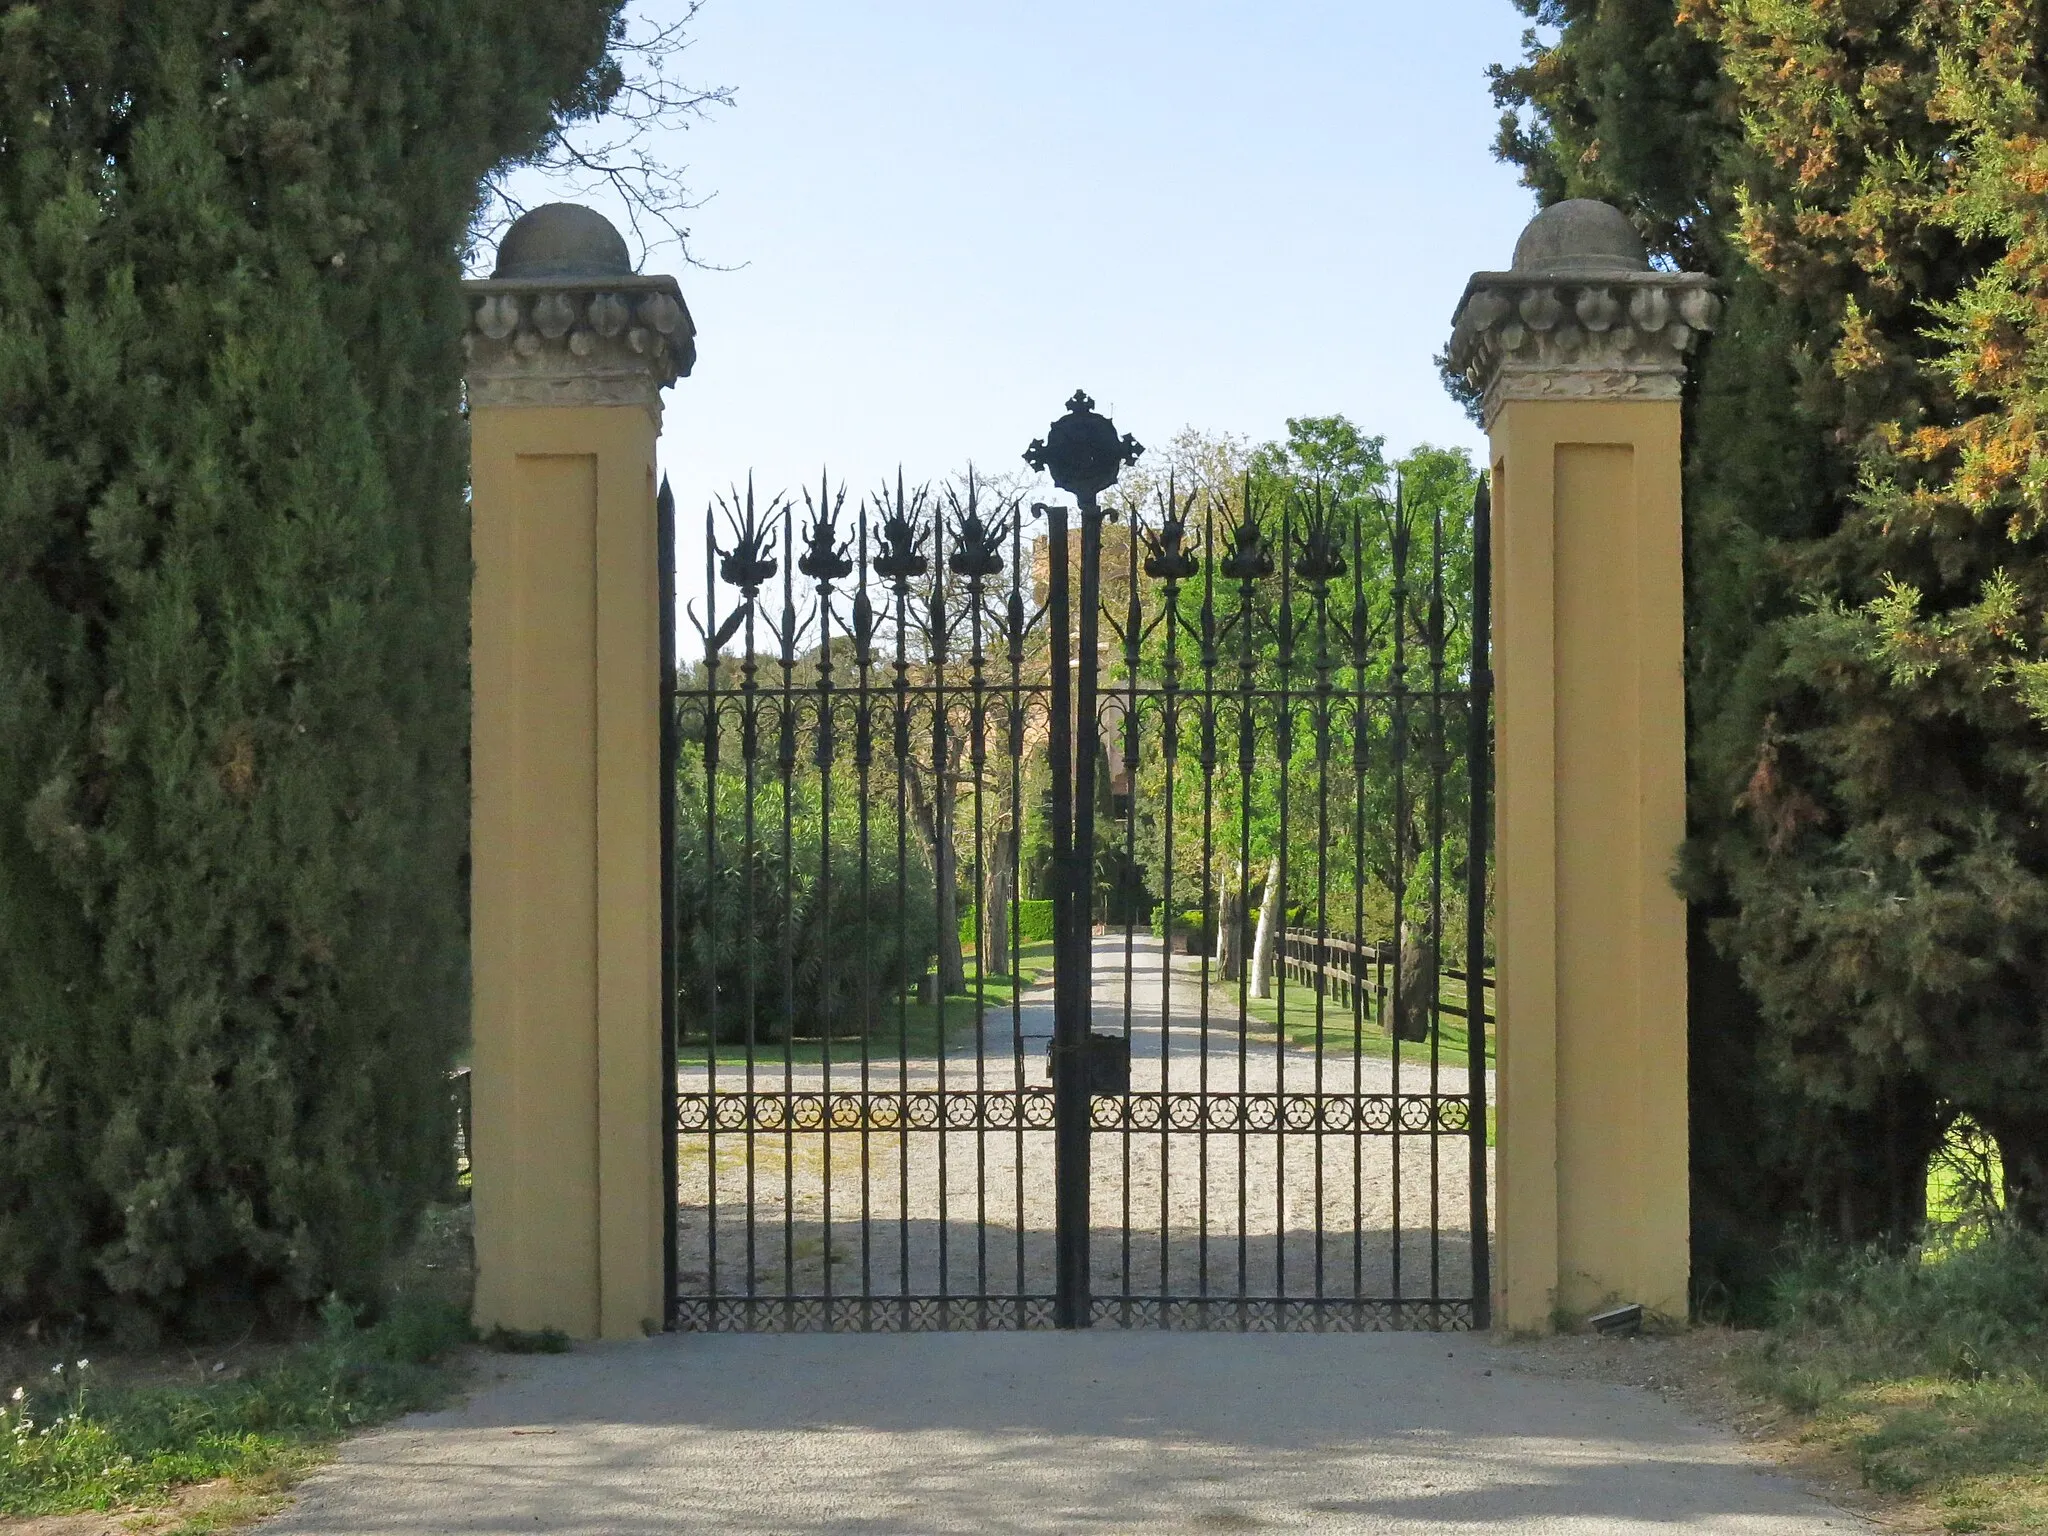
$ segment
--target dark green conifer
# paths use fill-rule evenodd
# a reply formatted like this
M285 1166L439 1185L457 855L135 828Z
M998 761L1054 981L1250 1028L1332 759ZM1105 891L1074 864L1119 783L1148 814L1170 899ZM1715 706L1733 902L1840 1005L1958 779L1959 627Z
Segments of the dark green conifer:
M1561 35L1497 76L1497 94L1513 114L1501 144L1543 194L1605 196L1633 212L1659 249L1720 275L1732 300L1689 403L1687 514L1692 800L1684 883L1717 943L1696 953L1694 1065L1700 1125L1695 1208L1778 1216L1800 1210L1849 1237L1908 1234L1921 1213L1925 1158L1950 1114L1966 1111L2001 1137L2015 1210L2036 1225L2048 1220L2048 1026L2040 968L2048 942L2041 644L2048 593L2044 298L2048 290L2048 20L2027 0L1960 8L1903 0L1860 7L1736 0L1517 0Z
M285 1314L332 1288L361 1298L446 1175L449 1129L445 1076L466 1028L466 452L459 403L459 257L487 175L604 104L619 78L607 56L620 0L74 0L0 6L0 1315L81 1316L134 1329L219 1326L259 1305Z

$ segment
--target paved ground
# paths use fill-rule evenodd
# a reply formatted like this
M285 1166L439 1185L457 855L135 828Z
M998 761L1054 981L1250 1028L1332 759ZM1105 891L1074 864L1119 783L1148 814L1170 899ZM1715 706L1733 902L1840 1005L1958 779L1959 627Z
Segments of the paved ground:
M609 1536L696 1532L752 1536L1103 1533L1107 1536L1299 1531L1400 1536L1482 1529L1507 1536L1621 1536L1705 1531L1733 1536L1837 1536L1870 1528L1745 1458L1734 1443L1641 1391L1516 1373L1511 1352L1459 1335L1255 1336L1098 1332L1090 1335L676 1336L532 1359L487 1358L485 1383L464 1408L410 1419L347 1445L337 1465L308 1483L296 1508L261 1528L271 1536L417 1536L439 1532Z

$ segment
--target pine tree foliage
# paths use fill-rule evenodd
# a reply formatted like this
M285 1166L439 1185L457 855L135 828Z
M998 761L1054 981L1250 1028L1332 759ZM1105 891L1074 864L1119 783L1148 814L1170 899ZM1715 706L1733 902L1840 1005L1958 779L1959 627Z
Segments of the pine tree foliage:
M285 1314L331 1288L365 1296L449 1162L445 1074L465 1031L466 449L459 407L459 258L485 176L607 100L618 0L72 0L0 6L0 1314L87 1318L133 1331L237 1325L254 1305Z
M1761 1014L1757 1059L1793 1094L1789 1122L1829 1149L1814 1166L1894 1170L1892 1220L1948 1113L1967 1112L2000 1139L2014 1212L2048 1222L2048 851L2041 645L2048 586L2048 458L2042 436L2048 377L2048 11L2024 0L1619 0L1557 7L1564 40L1499 76L1503 104L1534 111L1504 135L1542 190L1614 197L1675 251L1678 237L1730 286L1732 313L1707 358L1689 416L1688 538L1693 790L1688 886L1719 913L1715 934ZM1661 30L1666 57L1684 57L1690 84L1644 83L1626 42ZM1600 150L1631 135L1639 145L1677 144L1648 170ZM1866 1188L1854 1229L1881 1217Z
M2047 735L2028 707L2048 594L2047 475L2037 423L2048 370L2048 242L2044 242L2044 16L2034 4L1897 4L1860 7L1723 4L1701 8L1693 24L1719 47L1743 103L1750 165L1738 190L1738 240L1747 258L1782 290L1827 295L1814 347L1814 390L1857 477L1832 529L1786 552L1787 573L1807 605L1768 634L1758 739L1719 763L1725 786L1747 767L1738 819L1717 852L1742 903L1733 936L1759 994L1777 1015L1780 1054L1814 1093L1841 1104L1867 1099L1873 1078L1910 1071L2000 1139L2014 1209L2036 1223L2048 1219L2048 1024L2042 964L2048 930Z

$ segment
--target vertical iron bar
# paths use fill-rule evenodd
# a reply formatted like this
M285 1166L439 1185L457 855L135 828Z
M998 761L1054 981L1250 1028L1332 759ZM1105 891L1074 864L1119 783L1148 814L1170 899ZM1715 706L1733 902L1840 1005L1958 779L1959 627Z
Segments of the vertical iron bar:
M1317 907L1313 1086L1318 1108L1311 1125L1311 1145L1315 1159L1314 1295L1320 1303L1326 1289L1325 1183L1323 1106L1330 957L1332 953L1328 915L1329 881L1329 771L1332 694L1328 623L1328 574L1313 583L1316 630L1314 725L1317 769L1316 894ZM1317 529L1328 539L1330 509L1323 504L1321 486L1317 488Z
M1428 1023L1430 1039L1430 1294L1433 1312L1441 1297L1441 1128L1436 1121L1441 1092L1441 1032L1443 874L1445 748L1443 701L1444 667L1443 515L1440 504L1432 509L1431 591L1429 613L1430 727L1431 736L1428 823L1431 853Z
M1249 907L1252 803L1256 782L1255 633L1258 577L1252 572L1256 562L1248 559L1239 572L1240 600L1236 621L1239 632L1237 736L1239 833L1238 887L1239 935L1237 1006L1237 1083L1240 1110L1235 1119L1237 1162L1237 1248L1239 1323L1245 1325L1250 1285L1248 1158L1249 1064L1249 1000L1254 965L1256 928ZM1261 536L1254 519L1255 507L1251 477L1247 472L1241 484L1240 543L1251 547Z
M1078 907L1087 886L1076 878L1075 749L1073 682L1074 658L1070 644L1068 514L1064 506L1048 506L1050 550L1049 592L1052 656L1050 742L1052 776L1055 927L1055 1033L1052 1052L1055 1106L1056 1258L1055 1323L1062 1329L1080 1328L1088 1323L1088 1169L1090 1109L1083 1056L1087 1023L1086 933Z
M896 775L895 817L896 823L896 932L907 956L910 952L907 899L909 880L909 798L911 712L907 645L909 581L900 571L890 577L895 600L894 708L892 718L892 744ZM907 965L896 981L898 1052L897 1113L898 1175L898 1253L899 1327L909 1327L912 1268L910 1245L910 1176L913 1140L908 1133L908 1028L911 991L921 984L921 976L909 977ZM896 487L893 522L900 531L910 527L900 467ZM894 553L907 557L910 534L904 533L906 549Z
M1161 957L1160 1112L1159 1287L1162 1326L1166 1326L1170 1279L1170 1256L1172 1091L1171 1074L1173 952L1176 917L1174 898L1174 827L1179 750L1178 661L1178 578L1170 574L1165 581L1160 617L1165 627L1161 715L1161 738L1164 779L1161 864L1162 952ZM1181 513L1170 482L1167 517L1178 519ZM1133 821L1135 825L1135 769L1133 765ZM1134 546L1137 534L1135 510L1132 530Z
M1394 816L1392 857L1394 926L1391 999L1392 1045L1391 1193L1392 1289L1397 1317L1403 1295L1402 1167L1402 1070L1405 1041L1402 1036L1407 1014L1405 989L1412 979L1405 976L1408 803L1406 789L1407 722L1406 637L1408 531L1404 480L1396 473L1393 542L1393 595L1391 617L1392 666L1390 708Z
M719 1285L717 1126L719 1025L717 959L719 955L717 797L721 719L717 696L718 648L708 642L718 634L715 523L712 508L707 505L705 525L706 667L704 693L705 835L705 947L702 954L706 1017L706 1077L707 1325L716 1328Z
M1127 595L1123 660L1126 688L1125 712L1122 722L1124 770L1129 791L1124 801L1125 859L1122 878L1129 882L1137 869L1135 838L1136 761L1140 740L1137 691L1138 649L1141 616L1137 584L1138 511L1133 507L1127 529ZM1121 1214L1121 1320L1127 1327L1131 1317L1131 1298L1136 1288L1132 1271L1132 1151L1130 1118L1127 1112L1119 1115L1122 1165ZM1127 1054L1132 1040L1135 957L1136 890L1127 890L1122 997L1122 1032Z
M948 905L945 881L949 852L957 859L957 847L952 840L955 805L950 798L946 769L952 752L946 685L950 617L947 610L944 501L934 498L931 516L932 557L930 614L933 772L931 813L935 888L934 915L938 960L934 969L936 1098L940 1110L934 1131L937 1149L937 1246L939 1327L950 1328L951 1264L949 1131L947 1114L947 995L944 983L945 915ZM957 902L957 868L953 869L951 894ZM958 912L955 904L953 942L958 943Z
M1490 482L1483 473L1475 494L1473 536L1472 632L1467 752L1470 793L1468 833L1466 995L1468 1038L1468 1111L1473 1314L1474 1328L1490 1328L1490 1250L1488 1224L1486 1021L1485 1001L1487 850L1490 822L1489 790L1492 747L1490 712L1492 677L1490 666L1491 536Z
M672 1331L677 1324L678 1238L677 997L677 872L678 844L676 814L679 743L676 611L676 539L674 498L665 474L656 501L657 530L660 678L657 703L660 711L660 888L661 938L660 961L661 1015L663 1230L663 1328Z
M975 985L972 1024L975 1048L976 1289L979 1326L987 1327L988 1251L986 1085L986 993L988 966L986 919L989 888L986 866L988 844L984 803L987 714L983 621L984 575L971 573L968 580L970 640L970 762L973 774ZM970 470L969 513L976 512L976 491ZM978 557L986 548L986 541L969 553Z
M1201 1112L1197 1120L1198 1189L1198 1295L1206 1302L1210 1292L1209 1174L1210 1162L1209 1110L1210 1074L1211 951L1222 943L1221 894L1214 876L1214 778L1216 765L1215 622L1213 599L1214 555L1214 498L1204 493L1205 526L1202 553L1203 593L1200 620L1202 682L1200 697L1200 764L1202 784L1202 908L1205 928L1213 927L1214 938L1202 948L1198 1010L1198 1071Z
M1025 1067L1021 1021L1022 1008L1021 917L1023 894L1021 854L1025 816L1022 769L1026 736L1022 665L1026 619L1022 531L1023 511L1020 503L1011 513L1011 577L1006 629L1009 672L1007 735L1011 814L1008 844L1005 854L1010 900L1011 1059L1010 1086L1016 1105L1014 1116L1015 1306L1018 1328L1024 1326L1026 1280Z
M746 1095L742 1134L745 1152L745 1318L752 1324L758 1296L757 1133L753 1109L757 1088L758 999L758 894L760 856L757 813L760 695L756 652L758 606L754 591L743 589L746 604L742 669L743 833L746 923L743 932L744 1081ZM751 482L747 494L747 513L750 525L754 513Z
M794 1048L796 1009L794 958L795 944L795 904L793 828L796 729L793 679L795 634L794 577L794 507L787 507L783 519L783 611L779 634L781 683L777 700L779 721L777 767L782 787L782 974L784 1050L782 1090L787 1104L794 1090ZM783 1249L783 1310L788 1317L797 1288L795 1253L795 1145L792 1118L786 1111L782 1117L784 1170Z
M1352 577L1351 662L1353 673L1353 826L1352 881L1354 889L1351 960L1352 1094L1357 1101L1364 1093L1363 1074L1365 1015L1370 986L1365 973L1366 944L1365 891L1367 876L1367 776L1370 766L1371 712L1368 700L1369 666L1369 622L1363 534L1366 507L1361 504L1351 508ZM1352 1120L1353 1208L1352 1252L1354 1297L1366 1294L1364 1267L1364 1117L1362 1103L1355 1103Z
M820 1133L821 1162L822 1326L828 1330L832 1327L833 1275L833 1172L832 1059L834 952L831 928L831 857L833 837L832 762L835 750L831 634L832 602L830 565L836 525L823 541L816 583L819 670L816 682L818 716L815 723L814 760L819 772L819 880L816 899L819 946L818 1017L822 1114ZM817 518L825 520L831 510L829 478L822 470Z
M1074 838L1072 876L1077 889L1075 1002L1071 1022L1076 1038L1070 1070L1078 1078L1078 1162L1065 1173L1076 1182L1070 1196L1072 1255L1079 1315L1073 1326L1092 1327L1090 1193L1089 1171L1092 1152L1092 1094L1087 1075L1087 1037L1093 1028L1092 933L1096 836L1095 813L1100 736L1098 705L1101 530L1103 514L1094 494L1079 498L1081 533L1077 673L1075 681Z
M1291 680L1295 635L1293 600L1293 498L1283 498L1279 552L1280 598L1278 611L1279 635L1275 714L1275 749L1278 766L1276 867L1279 886L1274 938L1278 946L1274 975L1276 1103L1274 1202L1276 1217L1275 1246L1275 1293L1283 1319L1289 1291L1286 1266L1286 1137L1285 1132L1288 968L1286 962L1287 905L1290 869L1288 834L1293 726Z
M857 553L855 566L856 688L855 760L858 789L857 827L859 904L864 926L872 922L871 776L873 741L871 678L874 630L873 608L866 592L869 575L868 534L872 503L864 496L857 511ZM872 1105L872 1052L878 1020L875 1005L874 942L861 943L860 1101L861 1217L860 1262L862 1328L872 1327L873 1270Z

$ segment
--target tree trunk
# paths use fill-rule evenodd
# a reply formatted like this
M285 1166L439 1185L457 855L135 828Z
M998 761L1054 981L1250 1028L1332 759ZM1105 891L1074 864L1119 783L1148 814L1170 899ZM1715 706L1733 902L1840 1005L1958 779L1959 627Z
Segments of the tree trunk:
M1233 865L1220 899L1217 931L1215 941L1215 957L1220 977L1226 981L1238 979L1243 967L1244 929L1244 895L1240 887L1244 872L1241 865Z
M1437 959L1434 945L1426 927L1403 919L1399 925L1400 939L1397 964L1401 996L1395 1020L1397 1038L1404 1041L1426 1041L1429 1035L1438 988Z
M933 773L936 791L928 794L916 766L909 767L908 778L914 822L925 844L934 872L936 920L937 995L956 995L966 991L957 896L957 860L953 842L953 818L949 788L951 780L943 765Z
M1276 855L1269 864L1252 953L1251 996L1264 999L1271 995L1278 953L1283 936L1280 930L1282 897L1280 858Z
M978 950L980 969L984 975L1010 974L1011 929L1010 910L1013 869L1009 839L1000 835L995 842L996 863L986 882L981 904Z
M2048 1112L2002 1104L1994 1108L1976 1108L1971 1111L1978 1123L1996 1140L2001 1164L2005 1215L2018 1226L2035 1233L2048 1232Z
M1876 1104L1866 1111L1823 1111L1834 1123L1823 1144L1835 1154L1831 1165L1821 1162L1817 1174L1834 1182L1837 1230L1843 1244L1856 1245L1877 1242L1896 1252L1915 1240L1926 1219L1926 1179L1929 1160L1941 1141L1946 1122L1932 1089L1918 1078L1895 1078L1881 1085ZM1981 1124L2005 1141L1986 1116L1978 1117Z

